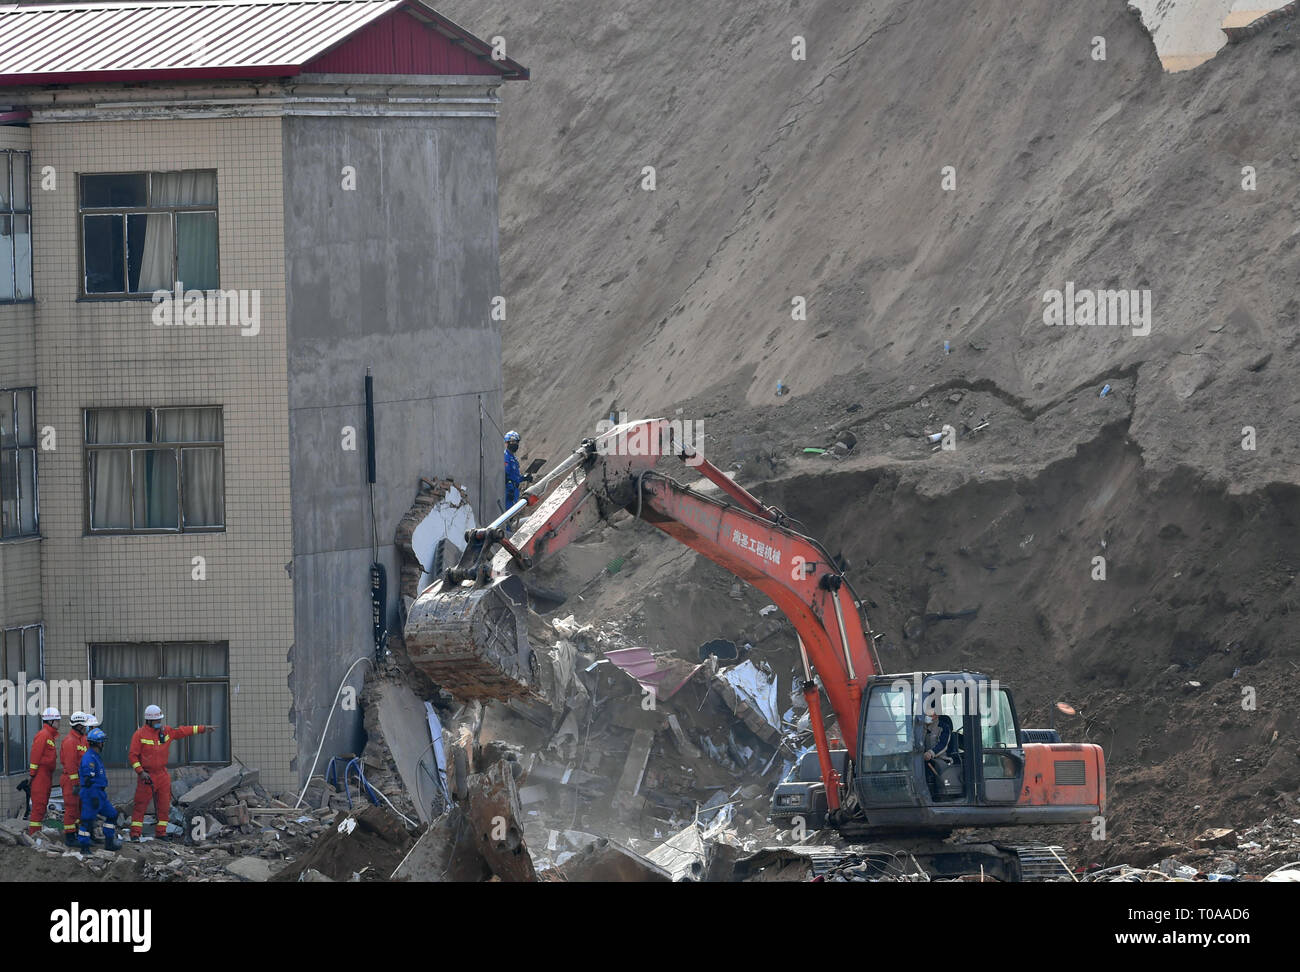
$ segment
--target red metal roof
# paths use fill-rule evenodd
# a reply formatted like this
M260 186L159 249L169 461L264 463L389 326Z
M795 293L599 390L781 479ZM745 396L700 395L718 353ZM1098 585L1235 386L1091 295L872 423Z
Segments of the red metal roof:
M529 71L511 59L491 60L491 46L417 0L164 0L160 2L133 2L0 5L0 86L191 79L280 77L312 72L383 74L479 74L526 80Z

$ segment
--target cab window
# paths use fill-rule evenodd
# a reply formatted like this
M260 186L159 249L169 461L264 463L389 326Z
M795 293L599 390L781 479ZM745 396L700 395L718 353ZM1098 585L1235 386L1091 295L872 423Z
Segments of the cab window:
M905 682L894 685L878 685L872 688L868 700L863 735L863 769L868 772L877 772L906 769L912 748L910 729L912 704L911 686Z
M1014 719L1008 695L1003 688L989 695L987 705L983 705L980 719L985 779L1005 779L1015 777L1018 764L1003 751L1019 748Z

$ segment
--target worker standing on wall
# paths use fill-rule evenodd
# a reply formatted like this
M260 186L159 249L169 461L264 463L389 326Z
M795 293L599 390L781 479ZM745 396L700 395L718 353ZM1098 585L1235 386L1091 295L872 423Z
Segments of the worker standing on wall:
M144 814L152 799L156 816L155 837L165 840L171 804L171 780L167 769L170 745L175 740L210 731L215 727L203 725L192 725L173 728L163 724L164 715L158 705L148 705L144 711L145 724L136 730L131 739L128 752L129 765L138 774L130 827L130 837L137 840L142 838Z
M77 711L70 718L71 730L63 739L60 745L60 760L62 771L60 781L64 804L63 825L66 846L73 847L76 843L77 822L80 818L78 792L80 765L83 757L89 748L86 733L90 727L90 718L85 712Z
M79 767L80 795L80 816L77 832L77 843L81 850L88 851L91 845L91 831L96 819L104 817L105 850L117 851L122 847L115 834L118 812L108 799L107 793L108 779L101 755L106 736L103 729L95 727L89 730L85 736L89 749L82 757Z
M517 432L512 430L504 435L505 447L504 457L505 465L505 505L507 509L519 501L520 495L520 484L531 482L533 477L529 475L522 475L519 463L516 455L520 447L521 437Z
M29 759L29 780L32 811L29 821L28 834L34 837L40 832L47 811L49 796L52 788L54 772L58 762L58 750L56 741L59 730L60 714L57 708L49 707L42 712L42 727L35 736Z

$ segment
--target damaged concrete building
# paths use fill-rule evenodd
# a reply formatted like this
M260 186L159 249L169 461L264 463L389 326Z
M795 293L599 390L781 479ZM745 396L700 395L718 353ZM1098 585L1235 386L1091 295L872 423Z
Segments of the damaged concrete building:
M160 703L170 723L206 722L220 731L176 746L179 763L256 765L266 786L287 791L305 778L346 672L358 689L373 645L369 568L376 559L392 579L383 614L398 629L396 526L424 474L448 475L473 486L475 507L494 509L500 495L501 364L495 128L502 81L527 78L527 69L417 0L220 0L210 2L12 5L0 13L0 421L3 437L0 597L4 677L103 683L100 698L50 699L67 709L95 707L110 734L106 758L118 784L127 777L126 744L145 704ZM36 719L6 715L3 775L24 774ZM329 725L325 754L361 749L361 711L340 706ZM373 376L376 476L368 487L365 393L367 371ZM10 813L22 795L0 787L0 810Z

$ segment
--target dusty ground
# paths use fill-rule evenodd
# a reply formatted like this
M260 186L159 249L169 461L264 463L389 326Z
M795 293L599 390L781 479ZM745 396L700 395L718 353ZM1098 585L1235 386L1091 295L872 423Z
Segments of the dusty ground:
M1065 737L1102 742L1110 759L1111 839L1099 849L1082 832L1048 835L1106 862L1145 842L1296 810L1300 747L1290 689L1300 672L1295 553L1300 537L1298 351L1300 203L1295 90L1297 20L1283 21L1193 71L1169 76L1124 0L1072 5L1016 0L943 7L920 0L762 4L608 3L597 16L575 0L529 5L451 0L446 13L507 40L535 80L506 88L501 128L502 270L511 309L506 338L507 413L532 455L563 456L613 408L704 420L707 455L849 558L889 669L979 667L1014 687L1025 723L1044 725L1056 700L1069 700L1084 717L1059 723ZM729 597L731 577L638 524L621 523L569 552L551 576L582 594L565 605L583 621L623 617L635 637L694 659L699 643L717 636L753 640L782 672L794 667L792 632L759 615L761 596ZM1079 287L1151 289L1152 331L1044 326L1042 294L1071 280ZM832 445L831 425L855 432L859 446L843 461L801 456L802 447ZM956 452L933 453L917 436L950 424L960 432ZM808 38L808 61L790 59L794 34ZM808 321L791 320L791 297L807 297ZM942 165L956 167L957 190L940 190ZM642 166L656 166L657 190L641 190ZM1258 189L1241 189L1244 165L1256 167ZM1106 61L1088 56L1096 35L1106 37ZM1090 579L1096 556L1107 558L1106 580ZM1242 449L1243 426L1256 429L1257 448ZM968 620L926 620L976 607ZM1243 687L1255 689L1256 708L1242 709ZM600 573L617 556L628 558L616 575Z

